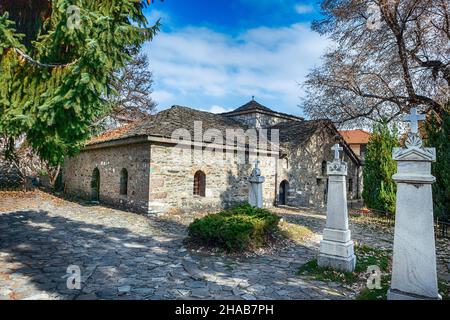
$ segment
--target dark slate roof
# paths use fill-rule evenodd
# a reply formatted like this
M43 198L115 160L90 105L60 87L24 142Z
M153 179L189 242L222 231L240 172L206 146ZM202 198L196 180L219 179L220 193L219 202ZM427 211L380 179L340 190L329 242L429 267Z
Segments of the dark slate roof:
M270 129L279 129L279 136L280 144L301 144L309 140L314 134L318 129L331 124L331 122L326 120L312 120L306 121L291 121L279 123L269 128L268 132L270 133Z
M332 122L332 121L324 119L318 119L320 120L297 121L290 121L277 124L268 129L278 129L279 131L279 142L282 147L293 146L299 146L306 142L321 128L329 127L334 132L341 145L347 153L353 160L355 163L360 164L360 160L342 137ZM268 139L270 140L270 131L268 130Z
M104 142L136 137L149 136L171 138L173 132L178 129L187 129L190 133L192 138L194 138L194 121L201 121L203 133L209 129L217 129L221 131L225 137L226 129L242 129L247 131L248 127L238 121L224 115L211 113L180 106L174 106L171 108L160 112L155 115L152 115L141 121L134 122L112 130L107 131L91 139L86 145L100 144ZM280 144L289 143L301 143L306 141L313 135L316 130L326 122L325 120L299 121L294 120L280 123L267 129L279 129L280 139ZM268 137L270 141L270 130L268 130Z
M154 136L158 137L171 138L173 132L178 129L186 129L191 133L191 137L194 138L194 121L201 121L203 133L209 129L218 129L225 135L225 129L248 129L243 124L235 120L220 115L180 106L174 106L171 108L160 112L155 115L150 116L146 119L142 121L129 124L114 130L111 130L91 139L87 144L90 145L115 140L141 136Z
M304 120L304 118L293 115L275 111L261 104L254 100L252 100L240 107L230 112L222 113L222 115L226 116L230 116L255 112L259 112L269 114L273 116L284 118L292 120Z
M233 112L252 111L261 110L269 112L276 112L269 108L262 105L256 101L255 100L251 100L251 101L236 109L231 112L235 113Z
M194 121L202 121L202 133L209 129L219 129L225 138L226 129L240 129L247 130L248 127L239 122L224 115L210 113L180 106L173 106L173 107L150 116L146 119L128 124L116 129L104 132L88 141L87 146L118 140L136 137L145 137L150 136L167 138L171 138L173 132L178 129L187 129L190 133L192 138L194 138ZM315 133L320 128L328 126L338 135L340 135L330 120L293 120L277 124L267 129L268 140L271 141L270 133L272 129L279 129L280 147L291 145L300 145L308 141ZM342 141L348 152L354 156L353 152L344 141ZM359 161L355 155L356 162Z

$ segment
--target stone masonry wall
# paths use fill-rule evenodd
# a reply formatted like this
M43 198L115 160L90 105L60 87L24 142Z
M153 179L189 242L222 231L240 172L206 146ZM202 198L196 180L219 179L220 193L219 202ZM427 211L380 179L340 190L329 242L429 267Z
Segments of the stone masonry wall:
M195 162L181 162L182 157L173 152L174 148L168 145L158 144L152 144L151 149L150 178L150 200L149 207L154 213L165 212L174 213L196 211L213 211L239 203L248 201L249 184L247 180L254 165L254 161L249 160L247 164L237 164L236 155L228 161L220 163L221 159L215 158L215 154L210 151L205 151L203 161ZM263 183L264 207L272 207L275 199L275 188L276 158L265 156L259 156L261 171L267 182ZM202 170L206 175L206 197L193 196L194 175L198 170ZM224 157L224 153L220 154Z
M121 208L144 213L148 213L148 189L150 154L150 144L146 143L117 146L118 147L86 150L83 151L75 157L66 159L63 168L63 182L66 193L87 199L91 199L91 182L94 168L98 168L100 173L100 202L110 204L115 206ZM127 195L120 195L120 172L124 167L128 172L128 190Z
M294 206L315 207L319 209L325 208L326 200L326 196L327 176L322 174L322 161L332 161L334 155L330 148L334 145L334 135L329 129L323 129L315 134L305 145L292 146L287 149L288 155L287 159L280 159L280 166L279 181L287 180L289 183L289 187L287 199L287 205ZM353 192L348 192L348 199L357 198L356 189L358 167L349 159L348 155L344 152L344 161L348 164L347 191L349 179L353 180Z
M98 168L100 172L100 201L121 208L144 213L186 213L196 211L215 211L234 204L248 201L249 184L248 179L253 168L255 158L252 154L245 163L238 163L236 154L227 160L224 153L205 150L201 161L183 161L179 148L176 152L172 145L160 143L143 143L124 146L85 150L75 157L67 159L63 168L63 181L66 193L91 199L91 181L94 168ZM334 133L325 128L316 134L304 145L291 146L287 148L288 158L278 159L264 155L259 156L261 173L266 178L263 185L264 207L271 207L277 202L281 182L286 179L289 184L286 204L292 206L324 208L326 200L327 175L322 175L322 161L332 161L334 155L331 149L334 143ZM194 174L201 169L206 175L206 197L193 195ZM344 160L348 165L348 173L347 182L353 179L353 191L349 193L349 199L357 198L357 167L344 152ZM120 171L126 167L129 177L127 195L120 195ZM189 149L187 154L192 154L193 150ZM186 155L186 149L182 152Z
M287 119L279 117L272 115L262 114L264 113L253 112L255 113L250 113L246 114L229 116L233 119L254 128L266 128L274 125L279 123L289 121Z

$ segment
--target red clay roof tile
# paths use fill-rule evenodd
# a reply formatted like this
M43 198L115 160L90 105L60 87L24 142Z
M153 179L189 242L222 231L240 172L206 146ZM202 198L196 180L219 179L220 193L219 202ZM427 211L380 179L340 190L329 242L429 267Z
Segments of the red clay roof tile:
M370 138L370 133L366 131L359 129L355 129L357 130L342 130L338 132L343 136L343 137L345 141L349 144L367 144Z

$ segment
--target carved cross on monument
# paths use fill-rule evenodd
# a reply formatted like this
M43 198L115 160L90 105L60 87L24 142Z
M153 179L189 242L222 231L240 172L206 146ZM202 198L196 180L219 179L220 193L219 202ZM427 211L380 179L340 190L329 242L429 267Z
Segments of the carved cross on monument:
M397 172L392 177L397 185L396 198L395 223L391 285L388 294L388 300L406 300L441 299L438 288L436 260L436 251L433 212L432 185L435 181L435 177L431 175L431 163L436 161L436 148L422 148L422 140L418 132L418 120L425 120L425 115L417 114L416 108L411 108L409 115L405 117L405 121L411 122L411 130L405 143L406 148L393 148L393 160L397 161Z
M339 144L335 144L331 149L333 152L334 150L334 161L338 161L339 159L339 151L343 151L343 149Z
M351 238L351 232L348 225L347 193L346 186L347 164L339 159L339 152L344 150L336 140L336 144L331 149L334 153L334 158L333 162L327 164L327 173L328 177L327 186L327 211L326 226L323 232L323 238L320 244L320 251L317 262L320 267L329 267L342 271L353 272L355 268L356 258L354 254L354 244Z
M414 133L418 133L418 121L422 121L426 120L426 116L422 114L418 114L417 112L417 108L414 107L410 109L410 114L406 116L405 115L404 121L410 122L411 129L411 133L416 134Z

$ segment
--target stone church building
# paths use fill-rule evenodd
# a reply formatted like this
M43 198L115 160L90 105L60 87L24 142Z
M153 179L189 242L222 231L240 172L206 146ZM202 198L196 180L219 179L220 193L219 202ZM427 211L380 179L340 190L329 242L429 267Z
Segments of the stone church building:
M248 179L257 158L265 181L263 185L264 205L268 207L279 205L322 208L326 202L327 188L326 163L334 158L331 149L338 139L344 151L341 155L348 164L347 188L349 200L359 198L362 190L360 160L340 136L334 125L328 120L305 120L299 117L274 111L253 100L231 112L216 114L179 106L175 106L141 121L132 123L104 133L90 140L79 154L74 157L66 159L63 170L64 192L141 213L179 213L197 211L212 211L248 200L249 184ZM227 129L245 132L250 129L269 132L266 142L269 147L251 147L247 140L243 147L234 140L230 141L225 138ZM223 134L224 141L204 139L208 132ZM200 151L201 161L193 157L188 161L180 161L182 155L193 155ZM184 132L188 139L174 141L174 132ZM200 124L204 136L195 133ZM274 142L276 135L277 131L279 144Z

